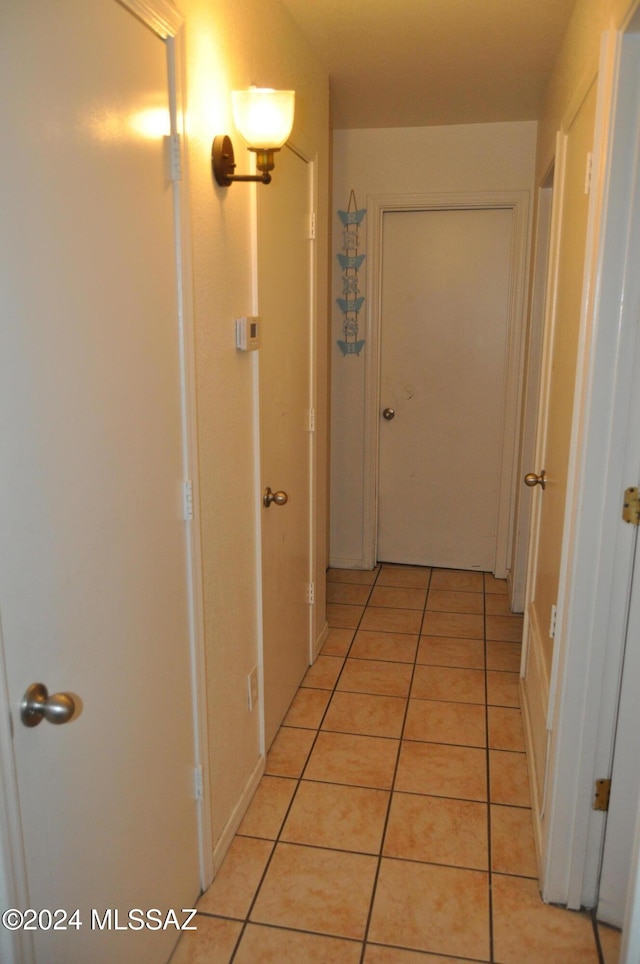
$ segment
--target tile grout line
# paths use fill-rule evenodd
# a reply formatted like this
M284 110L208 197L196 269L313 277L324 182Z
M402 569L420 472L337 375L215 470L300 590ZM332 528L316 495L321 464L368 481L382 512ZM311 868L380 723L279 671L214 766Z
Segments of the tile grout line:
M315 730L315 734L306 757L305 762L299 775L296 779L296 786L290 801L280 825L269 856L245 917L239 937L229 962L232 964L238 951L247 926L250 922L250 917L275 854L278 844L287 842L281 840L281 835L296 798L311 756L318 739L322 726L338 684L361 622L374 586L378 576L376 575L367 597L367 603L363 608L363 613L354 629L351 641L343 659L343 664L331 690L331 694L321 718ZM296 696L301 687L296 690ZM303 933L311 933L313 932L301 931Z
M487 836L488 858L488 889L489 917L488 921L489 929L489 961L494 962L493 896L492 850L491 801L490 745L489 724L488 666L487 623L486 582L485 574L483 574L483 627L485 674L485 715L486 737L486 768L487 790Z
M315 734L306 757L305 762L300 773L296 779L296 786L281 822L270 853L244 919L240 933L228 964L232 964L239 949L252 913L278 846L282 842L281 835L295 801L310 758L317 741L334 693L343 670L361 621L362 615L353 631L351 642L343 659L343 664L331 690L331 694L321 718L315 730ZM377 577L371 585L367 600L369 599ZM301 685L297 688L295 696L300 691ZM281 724L277 732L278 734L284 724ZM363 615L366 608L365 604Z
M369 934L379 879L383 856L384 845L390 817L391 809L394 800L395 786L400 758L402 751L404 733L407 719L420 642L421 633L419 631L409 686L407 691L406 702L401 730L398 742L398 749L389 794L387 809L381 835L375 875L363 937L363 945L360 964L364 964L369 938ZM429 588L433 571L430 567L420 628L421 630L427 603Z

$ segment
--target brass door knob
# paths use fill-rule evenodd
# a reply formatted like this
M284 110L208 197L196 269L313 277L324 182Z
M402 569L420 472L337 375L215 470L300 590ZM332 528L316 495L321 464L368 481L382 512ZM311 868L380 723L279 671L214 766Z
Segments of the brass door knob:
M280 490L274 493L269 486L264 490L263 499L263 504L268 509L273 502L280 506L286 504L288 500L288 496L286 492Z
M394 419L395 415L395 410L392 408L385 408L382 413L384 420L390 421Z
M527 486L533 487L539 484L544 491L546 484L546 479L545 470L543 469L539 476L534 473L529 473L524 477L524 481Z

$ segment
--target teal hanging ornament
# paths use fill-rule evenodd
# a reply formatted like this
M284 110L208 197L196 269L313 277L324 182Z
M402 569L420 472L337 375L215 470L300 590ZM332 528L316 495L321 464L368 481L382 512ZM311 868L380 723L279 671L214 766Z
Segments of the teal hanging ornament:
M366 213L366 209L358 209L354 191L351 190L347 211L338 210L338 215L344 227L343 238L343 253L336 255L342 271L343 297L335 299L343 314L343 326L344 338L336 342L343 355L359 355L365 343L364 339L358 339L359 327L359 315L365 300L359 293L358 272L365 259L365 254L357 254L360 243L359 228Z

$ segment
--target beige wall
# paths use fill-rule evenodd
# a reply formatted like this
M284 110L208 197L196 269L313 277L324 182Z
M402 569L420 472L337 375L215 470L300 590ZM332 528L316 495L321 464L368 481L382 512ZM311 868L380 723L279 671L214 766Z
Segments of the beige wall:
M210 755L209 780L211 789L214 847L229 830L260 758L258 715L247 708L247 675L258 660L258 574L256 546L257 509L252 356L234 350L233 322L236 317L253 313L255 280L252 256L254 186L239 184L223 190L213 183L209 159L213 134L228 133L234 138L239 173L248 171L250 157L232 127L229 90L254 84L297 90L296 128L319 149L319 298L319 358L326 357L326 315L328 140L328 82L325 73L278 0L266 4L253 0L180 0L179 5L185 16L188 153L193 261L198 429ZM326 458L326 363L320 363L318 437L320 464L318 567L322 574L325 568L326 488L322 466ZM319 622L324 622L322 594L317 607Z
M531 122L375 130L343 130L334 132L333 195L332 220L333 229L332 338L331 356L332 376L331 533L330 552L331 564L357 568L363 561L362 523L363 519L364 415L366 344L360 355L343 356L335 343L342 338L343 317L334 300L341 295L340 270L335 257L342 249L342 226L336 214L337 209L347 209L351 188L355 190L359 208L366 207L368 194L391 194L508 191L532 190L536 139L536 124ZM366 259L359 275L361 294L366 293ZM365 243L361 253L366 253L366 216L362 224L361 238ZM364 337L364 323L368 306L365 301L359 337Z
M620 26L630 5L630 0L577 0L563 43L555 62L551 78L546 90L541 111L536 167L537 183L541 181L551 164L555 149L555 137L565 116L578 92L597 73L602 32L608 28Z

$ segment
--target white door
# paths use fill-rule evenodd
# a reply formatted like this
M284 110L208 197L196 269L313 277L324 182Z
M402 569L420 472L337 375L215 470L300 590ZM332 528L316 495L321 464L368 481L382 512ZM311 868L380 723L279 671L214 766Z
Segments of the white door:
M35 933L35 959L41 964L165 961L179 936L175 928L128 930L128 909L187 909L199 892L196 807L193 790L194 751L185 525L181 517L182 444L180 366L171 185L167 181L163 135L168 132L168 73L166 44L121 4L110 0L60 0L53 4L26 1L4 5L1 30L2 129L10 133L2 152L0 421L0 607L30 908L79 912L74 919L56 918L59 929ZM30 683L74 694L77 716L61 727L45 721L29 729L20 720L20 701Z
M555 191L549 271L548 312L545 327L541 385L536 437L536 462L527 469L546 484L534 486L531 493L533 508L531 519L529 566L526 595L526 671L524 684L533 741L535 781L533 786L534 810L542 811L547 747L547 718L554 643L553 626L558 595L576 375L577 368L589 197L584 190L584 176L588 153L592 150L597 89L594 83L559 146L558 171L559 189Z
M259 306L262 330L260 356L261 460L263 489L286 493L287 501L280 506L277 501L261 508L263 587L263 679L266 749L270 745L310 661L310 614L308 593L311 574L310 518L311 454L310 430L311 260L309 229L311 202L310 164L287 147L278 154L272 183L267 187L258 186L258 276Z
M502 458L513 223L509 208L386 212L383 227L379 460L378 560L384 561L490 571L495 569Z

